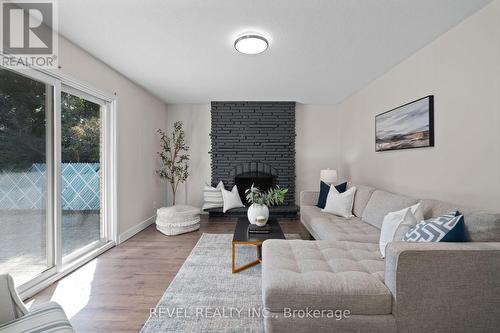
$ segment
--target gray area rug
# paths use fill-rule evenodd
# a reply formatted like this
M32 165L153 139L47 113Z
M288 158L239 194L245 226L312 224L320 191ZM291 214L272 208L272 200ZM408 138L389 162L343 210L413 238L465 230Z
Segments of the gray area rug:
M154 312L140 331L144 333L174 332L263 332L261 284L261 265L255 266L236 274L231 273L231 243L233 235L229 234L203 234L198 242L157 305ZM256 256L255 246L237 245L236 250L237 266L255 260ZM286 235L287 238L300 238L299 235Z

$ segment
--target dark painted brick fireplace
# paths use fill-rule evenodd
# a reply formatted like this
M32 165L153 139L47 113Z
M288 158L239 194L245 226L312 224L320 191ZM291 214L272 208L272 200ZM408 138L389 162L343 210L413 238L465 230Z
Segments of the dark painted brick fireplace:
M247 181L250 177L256 176L256 183L265 180L261 187L276 185L289 189L285 202L285 206L295 206L295 102L211 102L211 172L213 186L221 179L229 190L235 183L235 179Z

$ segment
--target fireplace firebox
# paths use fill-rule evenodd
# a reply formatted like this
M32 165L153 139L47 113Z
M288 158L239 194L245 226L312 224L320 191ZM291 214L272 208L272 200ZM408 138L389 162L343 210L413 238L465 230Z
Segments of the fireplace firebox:
M263 172L255 171L248 172L244 172L235 176L235 183L237 186L240 197L244 205L249 206L250 204L246 199L245 190L249 188L253 185L258 188L262 191L267 191L275 186L275 181L276 177L271 174Z

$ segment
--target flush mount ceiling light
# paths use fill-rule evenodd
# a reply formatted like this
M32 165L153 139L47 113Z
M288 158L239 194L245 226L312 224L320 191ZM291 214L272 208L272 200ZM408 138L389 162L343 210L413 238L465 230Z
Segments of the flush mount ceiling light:
M239 37L235 40L234 45L235 49L240 52L246 54L258 54L263 52L267 49L269 44L266 38L259 35L253 34L247 34Z

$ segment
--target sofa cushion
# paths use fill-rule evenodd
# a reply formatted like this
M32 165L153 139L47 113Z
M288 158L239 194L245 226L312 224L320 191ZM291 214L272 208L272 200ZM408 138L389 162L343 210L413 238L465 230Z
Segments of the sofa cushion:
M318 207L312 206L303 206L301 209L301 221L313 236L316 240L336 240L360 242L373 243L378 244L380 236L380 230L366 223L355 217L351 218L344 218L323 212Z
M413 205L417 203L417 199L388 192L379 190L375 190L371 196L362 215L362 220L380 229L382 225L383 219L389 212L397 211Z
M333 217L326 224L323 219L313 224L316 232L321 235L322 240L362 242L363 243L374 243L378 244L380 236L380 230L362 221L358 218L352 218L348 220L337 217Z
M466 234L469 240L475 242L500 242L500 214L482 211L475 211L464 215L464 221L466 229Z
M321 219L327 222L330 220L329 214L322 212L320 208L310 205L312 206L300 206L300 219L302 223L308 230L314 238L318 240L322 239L321 235L317 234L315 226L318 222L319 224Z
M372 194L375 190L375 188L367 186L361 185L357 185L350 182L349 182L347 186L348 188L355 187L357 188L354 199L353 208L353 214L358 217L362 217L363 212Z
M384 283L384 275L385 263L380 257L377 244L335 241L274 240L268 240L263 243L262 285L264 307L273 312L281 312L284 308L329 310L348 309L353 314L381 315L391 313L391 293Z
M474 242L500 242L500 214L498 213L488 212L452 204L447 202L435 200L426 199L422 201L423 212L426 219L439 216L451 211L457 210L464 215L465 230L468 240Z
M466 212L470 212L470 209L464 209L466 210L458 209L458 206L447 202L437 200L423 199L422 202L422 208L424 216L424 219L428 219L446 214L453 211L459 210L462 214Z

